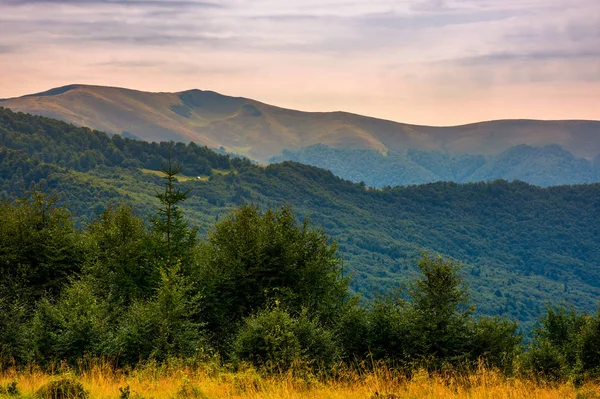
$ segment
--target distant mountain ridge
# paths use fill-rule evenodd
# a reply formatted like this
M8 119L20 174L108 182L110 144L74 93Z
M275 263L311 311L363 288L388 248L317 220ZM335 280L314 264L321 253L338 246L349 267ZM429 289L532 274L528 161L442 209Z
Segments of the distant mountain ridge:
M293 151L319 144L335 149L352 150L376 150L383 154L409 150L440 151L452 154L467 154L495 156L517 145L542 146L556 143L578 158L592 159L600 153L600 121L565 121L506 120L483 122L451 127L435 127L411 125L342 112L306 112L280 108L247 98L226 96L212 91L192 90L174 93L153 93L120 88L74 84L16 98L0 100L0 105L13 110L52 117L78 125L119 134L125 132L141 139L151 141L170 140L196 143L216 148L223 146L228 151L240 154L263 163L287 150Z
M584 184L600 182L600 155L593 159L578 158L557 144L535 147L523 144L509 148L497 155L458 154L454 155L441 151L408 150L399 152L390 151L385 155L373 150L352 150L336 149L321 145L310 146L297 151L284 150L280 156L271 158L271 162L294 161L326 169L345 179L357 182L363 181L369 187L379 187L431 183L439 181L449 181L464 183L502 179L511 181L518 180L544 187L571 184Z

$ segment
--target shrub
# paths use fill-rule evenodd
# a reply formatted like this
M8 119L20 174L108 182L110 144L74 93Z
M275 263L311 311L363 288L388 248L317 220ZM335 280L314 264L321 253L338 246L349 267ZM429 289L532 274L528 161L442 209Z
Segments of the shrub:
M103 353L102 344L106 342L109 332L108 310L107 305L97 299L89 282L85 280L77 280L66 288L57 302L52 303L46 299L42 300L38 310L35 315L32 328L35 354L40 361L66 360L73 364L86 352L98 355Z
M403 303L397 301L397 298L389 297L383 297L374 301L369 317L368 332L368 347L371 355L374 360L390 359L397 361L403 361L410 357L410 352L415 346L411 345L412 335L406 316L405 308Z
M520 345L523 337L517 333L518 323L495 317L483 317L473 324L470 334L471 348L471 361L482 359L488 367L496 368L506 373L510 373L512 371L515 358L521 350Z
M35 397L39 399L87 399L88 395L81 383L70 377L63 377L50 381L35 392Z
M263 310L254 315L247 318L238 333L233 344L233 356L235 360L251 362L255 367L285 370L290 368L296 362L300 362L311 367L326 366L331 364L337 356L337 349L331 332L320 327L315 320L310 320L305 313L294 319L289 313L280 308L269 310Z
M525 367L534 374L553 379L560 379L578 376L581 372L582 336L587 323L586 316L577 313L573 310L562 307L548 307L546 315L541 319L541 323L534 331L533 342L525 360Z
M276 301L297 314L304 309L313 317L324 323L333 324L348 295L348 280L341 277L341 263L336 254L338 248L322 231L311 227L307 220L302 224L298 223L290 208L285 207L275 211L269 210L263 213L256 207L244 206L217 223L209 235L208 242L201 247L201 262L195 281L202 283L199 287L203 296L204 311L202 316L218 344L223 344L238 328L244 318Z
M295 360L300 357L300 342L294 332L295 320L286 312L281 309L277 308L270 311L262 311L257 314L246 319L245 323L238 333L233 345L233 354L236 359L249 362L258 367L266 365L275 365L281 368L289 368Z
M346 361L351 361L363 359L369 354L369 329L370 313L364 308L354 303L350 303L344 308L339 317L335 329L335 336L342 358Z
M568 372L568 366L565 358L565 354L548 340L536 342L534 346L529 351L525 359L525 369L536 377L542 377L547 379L556 380L562 379L566 377Z
M134 364L144 359L151 359L163 360L170 356L193 357L197 355L204 344L202 325L193 321L196 311L191 299L192 295L185 277L174 267L168 270L163 270L161 274L161 282L154 299L146 301L134 303L125 314L116 334L115 343L116 347L111 349L125 364Z

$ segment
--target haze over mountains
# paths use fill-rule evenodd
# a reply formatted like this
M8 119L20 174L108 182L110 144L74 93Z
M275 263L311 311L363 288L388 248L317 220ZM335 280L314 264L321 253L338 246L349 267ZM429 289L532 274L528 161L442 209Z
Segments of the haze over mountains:
M556 121L510 120L483 122L461 126L437 127L410 125L342 112L313 113L281 108L245 98L225 96L211 91L192 90L174 93L152 93L119 88L82 85L69 85L41 93L0 101L0 106L23 112L47 116L110 133L127 134L149 141L171 140L187 142L191 141L214 148L223 146L230 152L241 154L261 163L289 159L329 169L341 177L375 186L415 184L443 180L465 182L497 179L521 180L542 186L598 182L600 173L600 121Z

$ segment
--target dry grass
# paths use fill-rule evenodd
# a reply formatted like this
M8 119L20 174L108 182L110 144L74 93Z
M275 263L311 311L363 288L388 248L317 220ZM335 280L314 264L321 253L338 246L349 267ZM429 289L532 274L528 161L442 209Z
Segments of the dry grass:
M182 182L188 181L191 180L198 180L207 181L209 180L209 176L201 175L203 176L190 176L179 174L176 177L177 181ZM164 173L162 171L147 169L142 168L141 171L144 173L149 174L153 174L160 177L164 177Z
M130 399L169 398L315 398L392 398L415 399L419 398L443 399L458 398L485 399L524 398L547 399L591 399L600 398L600 384L588 384L578 388L569 383L554 384L538 383L525 379L507 378L495 372L483 369L466 376L436 376L420 370L409 379L384 367L366 373L342 372L326 381L312 376L290 373L269 377L262 376L253 369L235 372L228 372L216 367L187 367L182 365L170 367L161 367L151 364L129 371L116 370L106 364L90 366L81 371L64 369L58 374L63 377L72 377L81 382L89 393L89 398L121 398L121 390L129 386ZM33 398L36 391L56 377L34 368L25 371L5 370L0 376L0 387L15 380L22 397Z

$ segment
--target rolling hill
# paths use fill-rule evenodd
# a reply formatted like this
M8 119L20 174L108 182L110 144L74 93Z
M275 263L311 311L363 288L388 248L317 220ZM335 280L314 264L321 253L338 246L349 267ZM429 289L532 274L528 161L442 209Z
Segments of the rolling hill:
M82 85L70 85L44 92L0 101L0 106L23 112L52 117L81 126L85 126L115 134L132 135L148 141L170 140L196 143L214 148L222 146L228 151L244 155L265 164L271 157L280 155L283 150L296 151L317 144L343 150L374 150L384 154L409 150L439 151L453 155L460 154L495 156L516 145L542 146L556 143L576 157L591 159L600 153L600 121L555 121L507 120L476 123L462 126L446 127L417 126L372 118L343 112L304 112L281 108L245 98L225 96L211 91L191 90L175 93L152 93L120 88Z

